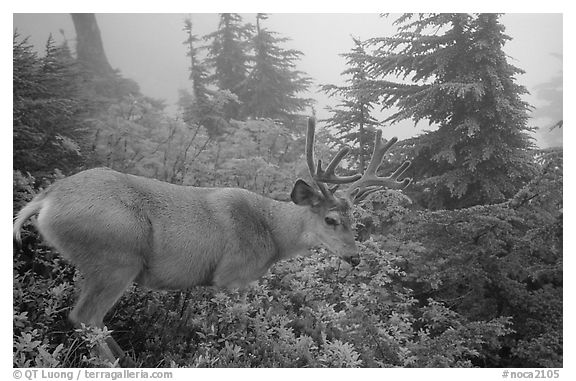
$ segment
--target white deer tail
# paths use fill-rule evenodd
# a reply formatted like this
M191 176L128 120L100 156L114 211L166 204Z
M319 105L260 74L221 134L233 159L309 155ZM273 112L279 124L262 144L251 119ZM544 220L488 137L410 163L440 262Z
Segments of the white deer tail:
M13 229L13 236L15 241L20 245L21 243L21 236L20 234L22 226L26 220L27 220L33 215L39 212L43 206L44 202L44 197L40 196L42 197L37 197L27 204L17 215L14 220Z

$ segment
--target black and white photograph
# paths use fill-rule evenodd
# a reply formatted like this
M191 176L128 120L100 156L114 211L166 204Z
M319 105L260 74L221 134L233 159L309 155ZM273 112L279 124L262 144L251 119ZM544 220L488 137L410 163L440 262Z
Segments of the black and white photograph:
M466 372L492 371L485 380L523 378L564 379L563 241L563 12L387 13L383 3L378 12L331 12L207 13L181 12L13 13L12 75L13 273L13 379L170 378L180 368L377 368L375 375L386 377L386 369L472 368Z

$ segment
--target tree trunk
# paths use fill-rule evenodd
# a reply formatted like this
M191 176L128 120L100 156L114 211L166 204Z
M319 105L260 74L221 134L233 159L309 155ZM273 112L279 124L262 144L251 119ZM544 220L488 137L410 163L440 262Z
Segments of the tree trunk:
M114 72L107 59L104 49L99 28L94 14L90 13L72 13L71 15L74 25L76 33L77 41L76 49L78 61L85 67L96 73L103 75L109 75Z

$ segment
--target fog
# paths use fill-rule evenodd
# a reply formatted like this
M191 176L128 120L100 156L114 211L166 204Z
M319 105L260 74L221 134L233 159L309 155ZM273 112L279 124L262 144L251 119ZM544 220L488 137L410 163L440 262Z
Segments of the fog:
M189 15L193 21L193 33L202 36L216 30L219 14L96 14L109 63L124 76L138 82L144 94L165 100L168 112L175 112L178 89L189 87L188 76L188 61L184 44L183 20ZM556 129L550 131L550 127L562 118L563 19L561 14L506 14L501 19L511 40L504 47L510 63L524 70L525 74L517 76L517 82L527 88L530 93L523 98L534 107L529 125L541 128L536 134L537 144L543 147L562 145L562 130ZM391 35L396 31L392 23L395 17L383 18L376 14L293 14L284 13L270 15L264 26L291 40L283 47L298 49L304 53L298 68L314 79L310 94L302 94L316 99L315 108L319 119L330 116L325 106L338 104L338 99L329 99L324 93L318 92L318 86L324 84L343 84L345 79L340 73L346 69L344 60L339 54L348 52L352 46L352 36L364 39ZM66 40L73 49L75 34L69 14L14 14L13 27L23 36L28 36L40 53L50 33L58 41ZM397 135L401 139L413 136L430 127L426 125L414 126L412 122L406 121L393 126L385 126L385 136ZM245 22L254 22L254 14L242 14ZM390 112L385 110L377 116L383 119Z

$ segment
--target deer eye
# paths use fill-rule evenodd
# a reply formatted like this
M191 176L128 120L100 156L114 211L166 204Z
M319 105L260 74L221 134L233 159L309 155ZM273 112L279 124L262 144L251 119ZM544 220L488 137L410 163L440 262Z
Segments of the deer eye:
M339 224L337 220L331 217L325 217L325 223L331 226L335 226Z

